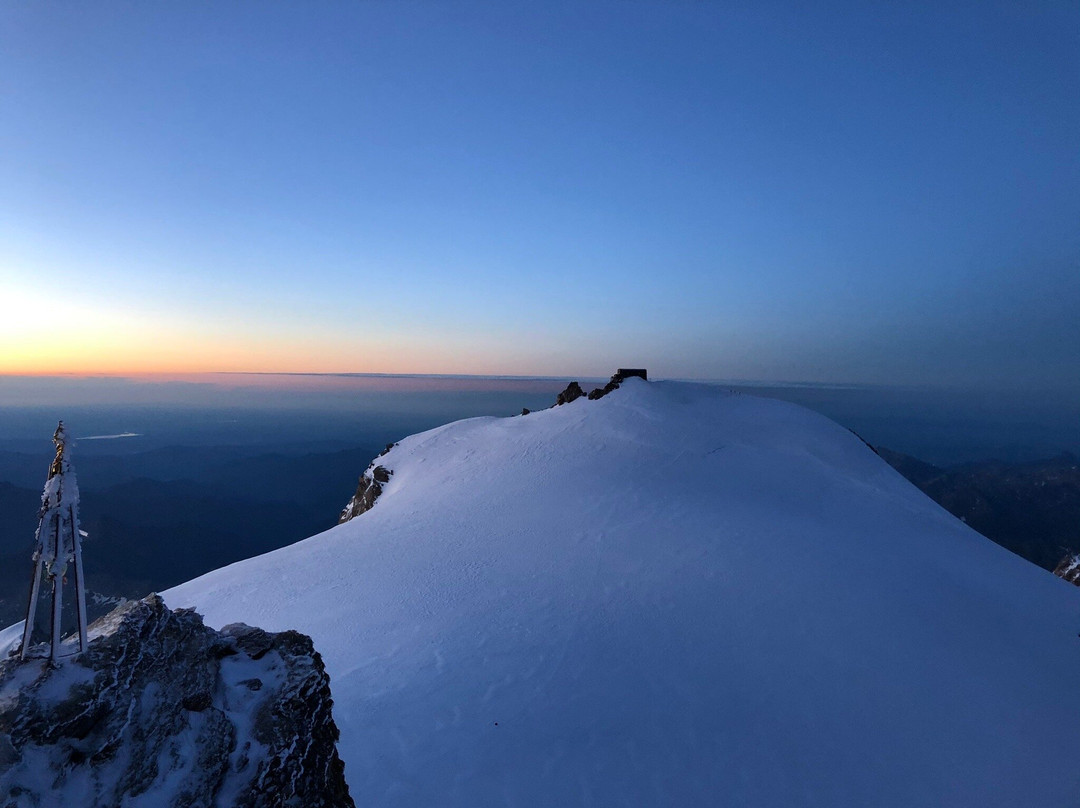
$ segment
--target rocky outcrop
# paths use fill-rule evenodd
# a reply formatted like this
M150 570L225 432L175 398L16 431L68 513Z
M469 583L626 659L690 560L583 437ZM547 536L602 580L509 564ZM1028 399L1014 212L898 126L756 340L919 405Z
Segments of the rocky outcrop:
M595 388L589 392L588 397L589 400L596 400L604 396L618 388L620 386L622 379L615 376L602 388Z
M1070 553L1064 557L1053 571L1054 574L1075 585L1080 586L1080 554L1074 554Z
M335 745L339 733L333 720L329 679L309 638L292 630L273 634L238 623L214 632L193 610L169 610L158 595L126 603L91 626L89 650L52 668L44 659L0 661L0 780L2 805L131 806L353 806Z
M386 455L396 444L390 443L368 467L360 477L356 491L339 516L338 523L343 523L371 509L382 492L384 484L388 483L393 472L388 468L378 463L378 459Z
M585 395L583 390L577 381L571 381L563 391L558 394L555 407L572 402Z
M626 378L635 377L641 378L647 380L647 372L643 369L624 369L620 368L603 388L594 388L588 395L588 400L596 400L608 394L618 388Z
M388 482L392 472L383 466L371 464L360 478L356 492L346 505L339 517L339 525L371 509L382 492L382 485Z
M647 370L637 368L629 369L619 368L603 388L595 388L587 394L588 400L596 400L617 389L626 378L635 377L647 380ZM572 381L557 397L555 406L569 403L585 395L583 390L577 381Z

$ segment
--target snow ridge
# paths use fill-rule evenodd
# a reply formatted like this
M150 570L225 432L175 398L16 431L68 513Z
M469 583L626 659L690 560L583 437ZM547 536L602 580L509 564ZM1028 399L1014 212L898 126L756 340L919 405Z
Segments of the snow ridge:
M1080 705L1074 697L1080 678L1078 590L979 536L926 498L847 430L801 407L698 385L629 380L600 400L580 400L522 417L469 419L406 438L378 460L389 475L376 508L298 544L221 569L164 593L171 606L195 606L212 626L238 621L310 634L331 676L346 776L357 801L374 806L729 805L777 806L1074 805L1080 792Z

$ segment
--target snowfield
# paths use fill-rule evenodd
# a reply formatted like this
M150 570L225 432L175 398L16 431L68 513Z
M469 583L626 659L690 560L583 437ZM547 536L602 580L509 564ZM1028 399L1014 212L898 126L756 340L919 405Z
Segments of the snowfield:
M613 394L519 417L469 419L409 437L378 461L394 473L373 510L304 542L212 572L163 594L170 608L195 606L215 628L239 620L272 631L294 628L311 635L330 673L347 779L356 804L368 806L979 806L1078 806L1080 798L1080 590L992 544L928 500L846 429L801 407L704 386L629 380Z

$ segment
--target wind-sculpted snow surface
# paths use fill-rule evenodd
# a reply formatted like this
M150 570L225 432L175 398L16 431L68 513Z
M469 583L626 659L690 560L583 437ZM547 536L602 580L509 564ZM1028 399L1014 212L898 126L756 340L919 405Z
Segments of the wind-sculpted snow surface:
M310 806L353 808L335 746L337 731L332 718L328 680L309 638L290 630L275 635L246 625L230 625L215 633L194 612L169 610L157 595L126 604L90 627L94 638L86 652L53 670L44 659L0 661L0 804L7 808L27 806L117 806L157 808Z
M165 594L171 605L197 607L214 626L240 621L310 633L331 674L346 774L355 799L371 806L981 806L1075 806L1080 803L1080 591L982 538L933 504L847 430L800 407L699 386L630 380L601 400L581 400L523 417L470 419L407 438L378 461L392 473L372 510L307 541L208 574Z

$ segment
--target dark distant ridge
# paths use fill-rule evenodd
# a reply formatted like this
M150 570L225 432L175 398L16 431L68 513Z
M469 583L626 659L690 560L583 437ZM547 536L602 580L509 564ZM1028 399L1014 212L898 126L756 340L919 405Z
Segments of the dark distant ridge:
M82 526L90 535L83 548L89 590L107 596L141 597L148 591L161 590L227 564L281 547L332 527L341 502L348 497L356 467L366 463L376 451L372 447L298 456L275 454L252 455L231 447L209 449L174 447L131 456L78 457ZM0 628L22 619L25 612L32 546L47 463L38 457L28 458L0 452L0 471L22 476L18 485L6 481L0 472Z
M1045 569L1053 571L1065 556L1080 553L1080 458L1068 452L1050 459L1023 463L993 461L969 463L942 468L882 447L876 447L880 456L941 506L993 541Z

